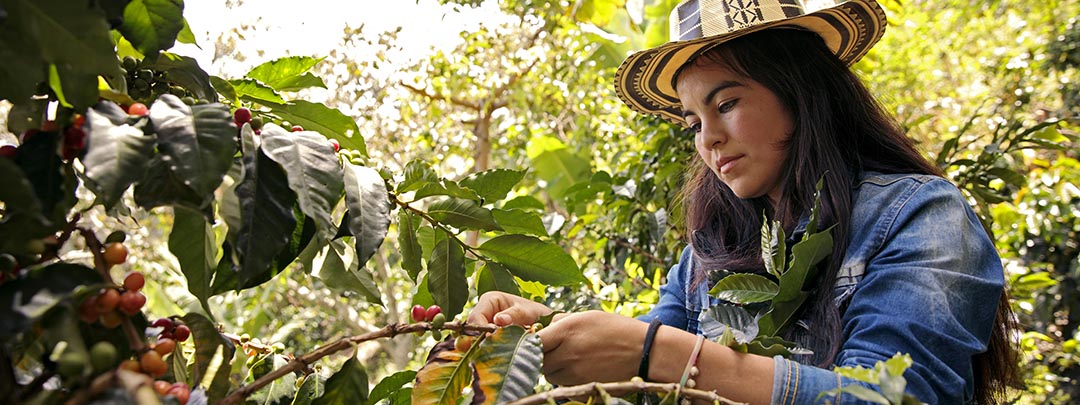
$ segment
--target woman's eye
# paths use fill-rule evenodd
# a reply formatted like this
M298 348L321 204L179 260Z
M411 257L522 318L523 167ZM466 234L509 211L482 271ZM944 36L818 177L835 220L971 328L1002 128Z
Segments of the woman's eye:
M718 111L721 113L725 113L729 112L734 109L735 106L739 100L737 99L732 99L721 103L718 107Z
M701 131L701 124L699 123L691 123L693 124L689 124L689 128L692 132L697 133Z

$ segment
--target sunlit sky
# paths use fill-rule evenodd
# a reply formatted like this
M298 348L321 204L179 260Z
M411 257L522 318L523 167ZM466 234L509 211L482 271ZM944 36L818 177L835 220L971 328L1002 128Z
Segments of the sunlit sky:
M431 48L448 49L460 42L460 31L475 29L479 24L494 25L506 17L500 14L496 3L489 1L479 8L459 7L460 11L432 0L243 0L239 7L227 8L229 1L211 0L186 1L184 13L201 48L178 44L172 51L198 59L201 66L212 74L237 75L259 63L286 55L323 56L337 45L346 26L355 27L364 26L364 32L374 34L402 27L398 39L410 58L419 58L431 52ZM240 52L244 52L249 59L244 66L213 62L215 41L225 32L245 24L259 27L258 35L249 35L239 44ZM256 54L256 50L265 52L262 57Z

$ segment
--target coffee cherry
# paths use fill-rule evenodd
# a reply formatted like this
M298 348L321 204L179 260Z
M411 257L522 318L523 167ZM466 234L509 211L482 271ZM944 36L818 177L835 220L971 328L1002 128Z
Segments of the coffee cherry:
M13 145L8 144L6 145L0 146L0 157L2 157L14 159L17 154L18 148Z
M68 350L61 355L57 362L57 373L66 378L73 378L81 376L85 369L88 359L84 353Z
M109 329L113 329L119 326L122 322L124 318L120 314L115 311L111 311L101 315L99 319L100 323L104 326Z
M187 340L191 333L190 329L185 325L181 324L176 327L173 332L173 338L177 341L182 342Z
M136 102L132 104L128 107L128 114L132 116L142 117L148 114L148 108L145 104Z
M116 242L107 244L103 254L107 265L116 265L125 262L128 255L128 251L125 245L121 243L114 243Z
M123 293L120 298L119 307L120 311L128 315L133 315L139 312L145 303L146 301L146 296L140 292L128 290Z
M445 315L441 313L439 313L434 316L430 322L432 327L438 329L438 328L442 328L445 323L446 319Z
M163 357L173 352L176 346L176 342L172 339L166 338L160 338L154 346L153 350L159 353Z
M250 121L250 124L253 129L261 129L264 124L264 120L262 117L258 116L253 116Z
M129 291L139 291L145 284L145 278L141 273L137 272L132 272L125 277L123 284L124 288Z
M138 373L141 372L141 367L139 361L132 359L123 360L118 368L129 371Z
M99 314L113 311L117 306L120 301L120 294L117 290L109 288L111 289L106 289L98 295L95 301L95 308Z
M411 312L412 320L415 322L420 322L425 321L426 317L426 311L424 307L420 305L413 305Z
M333 147L335 152L341 151L340 150L340 143L335 139L330 139L330 142Z
M86 117L82 114L74 114L72 124L72 126L76 127L81 128L85 125Z
M252 120L252 114L250 110L242 107L237 109L234 113L234 122L239 126L249 122Z
M163 331L168 332L173 330L174 324L172 320L168 318L159 318L152 323L151 326L156 328L159 327L163 328Z
M129 71L134 71L137 67L138 61L134 57L130 56L125 56L122 61L122 67Z
M467 352L471 347L474 337L466 335L460 335L455 340L455 350L459 352Z
M190 397L190 389L185 383L178 382L173 384L166 394L166 396L172 396L176 398L180 405L186 405Z
M156 380L153 384L153 388L159 395L164 396L166 395L168 391L172 388L172 384L166 381L160 380Z
M427 309L425 315L424 319L429 322L433 320L436 315L441 313L441 308L437 305L433 305Z
M92 323L96 322L101 314L97 309L97 295L88 297L81 302L79 309L79 316L81 320L87 323Z
M118 355L117 349L112 343L105 341L100 341L91 348L90 355L90 361L95 373L100 373L110 369L115 366Z
M139 364L141 369L152 376L156 377L164 375L167 371L167 365L163 360L160 354L151 350L142 354L139 360Z
M299 132L304 130L305 129L301 126L299 125L295 125L291 127L291 132Z

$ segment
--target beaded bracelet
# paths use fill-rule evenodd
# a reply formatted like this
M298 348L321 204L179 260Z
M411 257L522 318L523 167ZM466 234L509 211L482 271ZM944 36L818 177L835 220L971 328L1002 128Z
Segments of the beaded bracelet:
M655 339L655 336L659 328L662 324L662 321L658 318L654 318L649 325L645 337L641 359L639 366L638 375L644 380L648 380L649 360L651 348Z

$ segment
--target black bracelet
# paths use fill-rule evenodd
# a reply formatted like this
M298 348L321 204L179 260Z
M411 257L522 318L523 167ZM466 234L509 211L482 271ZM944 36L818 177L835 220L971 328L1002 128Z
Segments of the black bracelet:
M645 337L641 359L638 372L638 376L644 380L648 380L649 360L651 348L652 346L657 332L662 323L659 318L654 318L649 325Z

